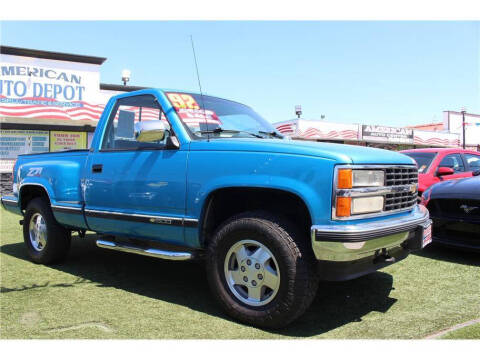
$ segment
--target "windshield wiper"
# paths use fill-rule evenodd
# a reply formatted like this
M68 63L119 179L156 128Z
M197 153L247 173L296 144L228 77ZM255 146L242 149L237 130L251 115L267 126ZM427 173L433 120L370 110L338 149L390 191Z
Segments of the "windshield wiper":
M267 135L278 138L283 138L283 136L274 131L269 132L265 131L258 131L258 133Z
M264 137L257 134L246 131L235 130L227 129L223 129L219 127L216 128L212 130L205 130L195 131L198 133L205 134L214 133L212 134L225 133L245 133L249 135L253 136L257 138L264 138Z

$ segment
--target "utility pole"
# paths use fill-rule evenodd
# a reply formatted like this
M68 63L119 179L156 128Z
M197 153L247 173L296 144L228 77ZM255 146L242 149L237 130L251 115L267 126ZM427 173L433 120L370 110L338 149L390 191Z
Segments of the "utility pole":
M463 149L465 149L465 115L466 111L465 107L462 107L461 111L462 115L462 123L463 137L462 135L463 143Z

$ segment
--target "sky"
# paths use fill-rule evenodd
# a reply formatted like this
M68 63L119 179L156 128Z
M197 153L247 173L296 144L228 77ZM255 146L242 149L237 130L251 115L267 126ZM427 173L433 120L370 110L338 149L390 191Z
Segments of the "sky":
M115 21L25 22L1 21L0 26L0 43L4 45L104 57L108 59L101 67L101 82L121 84L121 70L127 68L132 74L129 85L178 89L199 92L190 38L193 34L203 93L239 101L252 107L271 123L295 118L294 105L302 105L304 119L319 119L323 114L326 121L397 126L402 126L442 121L442 112L446 110L460 110L463 106L471 113L480 113L480 22L449 21L445 22L390 22L386 21L368 22L330 21L303 22L199 21Z

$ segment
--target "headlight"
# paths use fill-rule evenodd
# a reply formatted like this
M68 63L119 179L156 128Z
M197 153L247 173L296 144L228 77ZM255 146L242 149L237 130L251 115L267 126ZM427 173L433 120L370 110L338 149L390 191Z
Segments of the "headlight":
M385 178L384 171L370 170L353 170L353 187L384 186Z
M385 175L384 171L380 170L360 170L344 169L340 169L338 172L337 188L344 189L349 189L355 187L375 187L384 186L385 180Z
M376 196L374 197L361 197L352 199L351 214L362 214L367 213L378 212L383 210L384 202L384 196Z
M383 210L384 202L384 196L373 196L371 197L357 197L353 198L349 197L337 197L336 206L336 217L348 217L354 215L369 213L379 212Z

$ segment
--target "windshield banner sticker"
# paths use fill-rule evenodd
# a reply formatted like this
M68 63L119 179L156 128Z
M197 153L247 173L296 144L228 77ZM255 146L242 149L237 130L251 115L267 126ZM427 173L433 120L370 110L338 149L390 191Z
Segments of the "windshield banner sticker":
M198 126L199 123L204 123L221 124L221 121L214 111L209 110L205 110L197 109L199 110L191 109L178 109L177 112L179 116L187 125L191 125Z
M176 110L185 109L197 110L201 108L200 107L192 96L188 94L178 93L166 93L167 96L173 106Z

